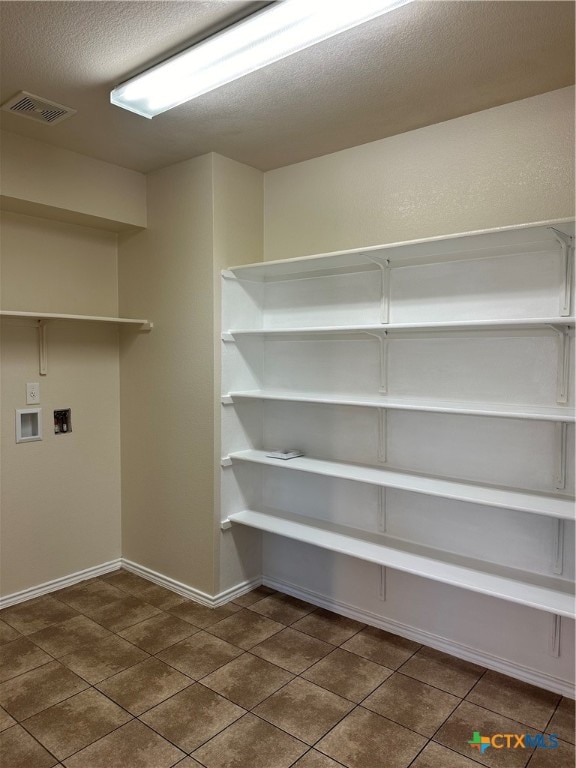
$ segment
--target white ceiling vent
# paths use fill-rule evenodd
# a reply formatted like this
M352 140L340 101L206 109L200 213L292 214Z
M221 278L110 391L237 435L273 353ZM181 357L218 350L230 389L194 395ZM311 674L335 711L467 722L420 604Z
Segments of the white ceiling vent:
M47 100L29 93L22 91L17 94L2 105L0 109L43 123L54 124L63 120L75 114L76 110L64 106Z

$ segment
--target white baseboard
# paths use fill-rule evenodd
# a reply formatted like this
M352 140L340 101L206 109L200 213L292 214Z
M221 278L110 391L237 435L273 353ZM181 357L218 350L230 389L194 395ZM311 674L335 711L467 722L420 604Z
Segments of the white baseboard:
M171 590L189 599L209 607L218 607L250 591L262 583L261 578L246 581L213 596L138 564L123 558L122 567L158 585Z
M142 577L157 585L164 587L198 603L211 607L218 607L248 592L262 584L261 578L243 582L213 596L124 558L118 559L89 568L0 598L0 609L39 597L89 579L115 571L121 567Z
M34 587L23 590L0 598L0 609L8 607L73 585L82 581L112 572L119 569L122 563L121 557L114 560L76 572L72 574L49 581Z
M570 682L483 652L468 646L402 623L383 618L377 615L284 581L264 578L262 584L331 611L382 629L465 660L539 687L562 695L574 700L574 684Z

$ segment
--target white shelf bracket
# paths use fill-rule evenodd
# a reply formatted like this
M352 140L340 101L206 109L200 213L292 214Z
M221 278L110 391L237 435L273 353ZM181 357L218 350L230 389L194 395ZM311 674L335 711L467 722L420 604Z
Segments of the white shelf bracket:
M364 254L365 258L372 263L376 264L380 268L381 282L380 315L380 322L383 324L389 324L390 308L390 261L387 259L382 262Z
M221 275L223 279L237 280L237 275L236 277L235 273L230 270L221 270Z
M227 342L233 342L236 340L235 339L232 333L228 332L222 332L221 335L221 340Z
M229 405L234 403L233 398L229 395L222 395L221 398L221 404L224 405Z
M564 422L560 423L556 423L555 428L556 432L558 449L557 454L557 462L555 476L555 487L559 490L565 489L566 485L567 451L567 423Z
M562 264L559 313L561 317L570 316L571 312L574 265L574 238L567 235L553 228L551 228L557 241L560 243Z
M226 531L224 530L228 530L232 528L232 523L229 518L224 519L226 520L221 521L220 526L221 530Z
M552 563L552 573L560 575L563 573L565 525L565 521L562 519L555 519L555 529L553 542Z
M47 349L46 326L46 320L37 320L39 352L39 375L43 376L47 375Z
M223 468L232 466L232 459L228 456L221 458L221 462L220 463Z
M566 403L568 399L570 359L570 337L569 328L565 326L552 326L557 333L558 345L557 385L557 403Z
M550 615L551 629L549 637L549 646L548 650L550 656L557 658L561 655L560 654L561 621L562 617L558 615Z
M381 533L385 533L387 529L387 518L386 495L386 488L381 485L378 489L378 511L377 530Z
M386 597L387 577L387 568L384 566L379 566L380 573L379 576L379 599L382 601L386 601Z
M378 463L383 464L387 463L387 410L379 407L378 412L378 440L377 457Z
M379 394L388 394L388 341L387 332L384 331L380 333L374 333L366 332L366 335L376 338L379 343L379 375L380 379L379 384Z

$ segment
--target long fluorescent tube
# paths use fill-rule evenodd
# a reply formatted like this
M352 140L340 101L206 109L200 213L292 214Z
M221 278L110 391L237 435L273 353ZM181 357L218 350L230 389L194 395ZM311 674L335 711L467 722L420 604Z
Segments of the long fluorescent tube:
M411 0L283 0L274 4L116 87L111 93L111 103L148 118L152 117L351 28L377 17Z

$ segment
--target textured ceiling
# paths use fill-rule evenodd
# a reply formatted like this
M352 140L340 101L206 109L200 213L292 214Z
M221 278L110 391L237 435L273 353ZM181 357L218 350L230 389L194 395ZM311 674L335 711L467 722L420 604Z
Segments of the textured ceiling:
M573 84L574 80L574 4L570 2L448 2L432 0L410 4L148 121L109 104L109 90L128 76L266 3L168 0L163 2L132 1L10 2L0 1L1 51L0 99L2 103L22 89L78 110L76 116L51 127L2 112L3 129L144 172L212 151L265 170L279 167Z

